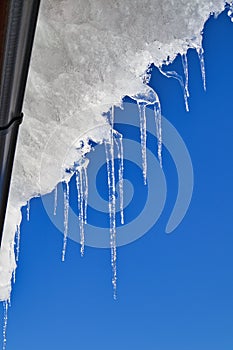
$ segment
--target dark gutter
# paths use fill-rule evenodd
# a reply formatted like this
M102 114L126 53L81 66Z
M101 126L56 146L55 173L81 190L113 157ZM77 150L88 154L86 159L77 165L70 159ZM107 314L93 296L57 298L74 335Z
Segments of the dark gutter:
M39 9L40 0L0 0L0 242L1 244L10 183L12 170L19 126L23 119L22 108L29 65Z

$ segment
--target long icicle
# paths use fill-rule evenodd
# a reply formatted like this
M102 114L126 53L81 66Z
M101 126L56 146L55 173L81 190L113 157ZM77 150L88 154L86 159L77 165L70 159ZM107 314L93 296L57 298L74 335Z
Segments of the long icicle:
M20 225L17 225L16 232L16 250L15 259L17 263L19 259L20 245ZM16 267L13 272L13 283L17 282L16 281Z
M182 64L184 72L185 80L185 84L184 88L187 96L188 98L190 97L189 88L189 79L188 64L187 55L186 53L181 55Z
M82 170L83 170L83 176L84 192L83 196L84 204L84 223L87 224L87 213L88 197L88 180L87 169L85 165Z
M8 301L3 301L4 318L3 327L3 345L2 350L6 350L7 337L6 336L7 329L8 317L8 313L9 301L7 300Z
M144 185L146 185L147 179L147 165L146 146L146 137L147 139L146 130L146 105L147 104L138 102L137 105L138 105L140 124L140 131L141 145L142 163L142 169L143 175Z
M206 92L206 77L205 68L204 53L204 49L201 47L197 49L197 51L200 63L202 79L203 83L203 87Z
M69 205L69 184L68 180L65 180L65 184L64 199L64 237L63 242L62 257L62 261L66 260L65 259L66 249L67 245L68 227L68 223Z
M160 102L158 100L158 102L154 104L154 112L155 118L156 132L158 149L157 154L158 152L158 157L161 169L162 167L162 118Z
M123 180L124 163L123 144L123 138L121 134L119 132L115 131L114 132L114 140L116 144L117 148L117 154L119 162L118 176L119 186L119 193L120 207L120 211L121 223L123 226L124 222L124 199Z
M105 147L107 167L108 184L109 192L109 208L110 230L110 240L111 256L112 276L113 294L113 298L116 299L117 297L117 268L116 261L117 263L116 240L116 195L114 165L114 144L113 131L114 111L114 107L112 106L110 118L111 127L110 134L110 139L107 141L105 141Z
M84 230L84 191L83 186L84 188L83 180L83 176L82 169L84 168L80 167L82 168L78 168L76 172L76 182L78 197L78 208L79 214L78 214L80 233L80 242L81 246L80 251L82 257L84 254L84 245L85 241Z

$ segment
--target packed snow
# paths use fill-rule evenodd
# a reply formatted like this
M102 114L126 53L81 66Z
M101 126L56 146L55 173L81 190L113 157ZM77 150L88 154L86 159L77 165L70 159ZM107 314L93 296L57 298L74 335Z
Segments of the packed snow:
M225 1L221 0L206 1L200 0L161 1L157 0L124 0L44 0L41 4L40 12L23 110L25 117L20 130L14 166L3 239L0 255L0 300L4 300L5 314L4 328L7 322L7 311L11 290L11 279L16 268L15 247L15 237L16 231L16 253L18 258L19 248L19 228L21 220L21 206L28 205L27 215L29 220L30 199L53 191L59 182L64 182L66 186L65 197L65 228L62 256L64 260L67 242L68 220L67 208L69 175L64 171L83 158L86 153L90 151L89 138L98 143L105 141L108 167L113 167L113 144L118 141L119 157L122 163L122 139L116 138L107 118L102 115L114 106L121 106L123 96L127 95L137 100L140 109L142 144L143 172L146 181L146 154L145 146L146 138L145 131L146 125L145 106L149 101L140 101L140 96L148 96L152 94L154 98L155 124L158 141L158 156L162 166L161 150L162 146L161 111L159 101L146 85L148 67L153 63L162 70L162 64L171 62L178 54L182 54L185 79L180 82L184 90L185 103L188 110L188 67L186 53L189 48L195 48L199 54L204 86L206 86L201 33L204 25L211 13L219 14L224 9ZM109 171L109 184L113 190L109 192L110 202L110 238L111 242L114 296L116 296L116 252L115 248L116 230L114 220L114 180ZM80 188L80 181L77 181L81 211L80 224L83 228L81 253L84 253L84 234L87 188ZM79 169L77 176L85 180L85 171ZM72 147L73 151L67 160L67 149ZM119 178L123 178L123 166L121 162ZM56 214L57 194L55 189L55 200L54 214ZM123 201L121 204L123 224ZM232 17L232 6L228 15ZM171 77L177 74L169 72ZM78 147L81 140L82 146ZM64 165L62 170L60 164Z

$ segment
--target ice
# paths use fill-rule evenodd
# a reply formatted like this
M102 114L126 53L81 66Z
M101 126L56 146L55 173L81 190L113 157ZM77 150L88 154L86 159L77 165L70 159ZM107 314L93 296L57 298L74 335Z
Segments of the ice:
M185 93L187 97L187 99L188 99L190 95L189 92L189 80L188 65L187 54L185 53L181 55L181 58L184 72L185 80L185 86L184 84Z
M160 102L158 101L154 106L154 112L155 118L156 132L158 148L157 154L158 152L158 157L161 169L162 167L162 118Z
M27 210L26 208L27 212L27 221L31 220L30 219L30 200L28 200L27 203Z
M161 168L162 166L162 122L161 107L159 98L156 92L151 88L145 85L142 90L142 91L131 97L137 102L139 114L140 130L141 145L142 161L142 170L144 182L146 186L147 170L147 166L146 145L146 106L153 106L154 110L155 120L156 134L158 142L158 157Z
M5 301L3 301L4 316L2 317L4 317L3 322L3 345L2 349L5 350L6 350L7 337L6 336L7 329L8 317L8 313L9 301L7 300Z
M115 300L117 297L117 260L116 237L116 191L115 178L114 155L114 132L113 128L114 114L114 107L112 107L110 115L110 120L111 128L109 134L109 139L104 141L105 147L107 170L108 185L109 193L109 209L110 231L110 238L111 256L112 276L113 296Z
M16 252L15 259L17 263L19 259L20 247L20 225L17 225L16 236ZM13 281L15 284L16 278L16 266L13 273Z
M62 261L65 261L66 249L67 245L68 227L69 208L69 182L70 181L66 180L64 182L65 187L64 194L64 235L62 253Z
M114 130L114 141L117 147L117 154L119 162L118 176L119 184L119 193L120 207L121 223L123 226L124 222L124 196L123 181L124 161L123 143L123 139L122 135L118 132Z
M142 170L144 183L146 186L147 180L147 165L146 146L146 141L147 137L146 130L146 104L142 102L139 102L137 103L139 112L140 128L141 149L142 159Z
M80 152L79 159L70 159L70 165L81 158L88 148L88 139L92 139L96 126L105 126L107 122L103 115L113 105L121 105L123 96L134 96L145 88L146 79L142 79L151 64L160 67L168 57L171 63L178 53L185 54L188 48L200 47L202 39L201 31L210 14L222 12L226 2L222 0L209 1L203 0L165 1L153 0L143 1L135 0L132 7L132 0L117 1L98 0L94 1L78 0L42 0L33 51L23 109L25 117L20 129L13 171L2 246L0 253L0 264L2 268L0 272L0 300L8 300L11 289L11 279L15 266L13 247L16 225L20 225L21 217L20 209L33 197L52 192L57 184L63 181L61 166L68 149L72 147L76 139L86 135L84 147ZM95 142L103 142L105 129L100 127L95 135ZM43 170L40 166L43 157Z
M80 242L81 246L80 253L81 251L81 256L84 256L85 239L84 226L87 222L87 211L88 191L88 181L87 170L86 166L81 166L77 168L76 173L76 182L78 198L78 209L79 213L78 215L79 219L80 237Z
M113 297L115 300L117 297L117 241L116 218L116 190L115 167L115 152L114 144L116 144L117 151L118 165L119 196L120 210L121 224L124 224L124 211L123 188L123 174L124 166L123 161L124 157L123 150L123 138L121 134L114 129L114 107L113 105L110 111L109 122L111 127L109 131L108 137L104 141L106 158L107 170L108 187L109 195L109 213L110 235L111 259L112 275Z
M199 58L201 70L202 79L203 83L203 87L206 92L206 75L205 70L204 53L204 49L201 47L197 49L197 51Z
M187 91L182 77L175 71L165 71L161 68L160 67L160 72L165 76L168 78L173 78L177 80L178 80L183 91L185 105L186 111L189 111L188 98L188 93L187 95L188 89Z
M16 238L16 263L19 259L20 245L20 227L21 226L17 225Z

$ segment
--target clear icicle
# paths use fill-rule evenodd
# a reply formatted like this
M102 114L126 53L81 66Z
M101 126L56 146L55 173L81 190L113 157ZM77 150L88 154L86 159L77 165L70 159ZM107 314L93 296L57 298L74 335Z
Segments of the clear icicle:
M19 259L20 245L20 227L21 226L17 225L16 238L16 263Z
M20 227L21 226L17 225L16 234L16 250L15 259L17 263L19 259L20 245ZM13 281L15 284L16 278L16 267L13 272Z
M84 241L83 232L84 232L83 225L83 192L82 187L81 172L82 171L78 170L76 172L76 180L78 205L78 214L80 233L81 255L82 257L83 255L83 239Z
M201 47L197 49L197 51L200 63L202 79L203 83L203 87L206 92L206 77L205 68L204 53L204 49Z
M85 166L84 167L82 166L76 170L76 182L78 197L78 207L79 213L78 217L79 219L80 237L80 241L81 247L80 251L82 257L84 254L85 240L84 225L87 221L87 209L88 189L88 185L87 170Z
M69 205L69 184L68 180L65 180L65 184L64 199L64 237L63 242L62 257L62 261L66 260L65 259L66 249L67 245L68 227L68 223Z
M27 204L27 221L31 220L30 219L30 202L28 199Z
M87 169L85 165L83 168L83 175L84 191L84 196L83 194L84 202L84 223L87 224L87 212L88 196L88 180Z
M140 131L141 145L142 163L142 168L144 183L146 186L147 178L147 165L146 146L146 136L147 138L146 131L146 105L147 104L138 102L137 105L138 105L140 124Z
M189 91L189 81L188 64L187 55L186 53L182 55L181 56L182 64L184 72L185 80L185 84L184 88L187 96L188 97L190 96Z
M54 215L56 215L57 209L57 202L58 190L58 186L56 186L54 192Z
M185 85L183 79L177 72L173 71L163 71L161 67L160 70L160 72L165 76L169 78L173 78L179 81L181 87L183 91L184 97L185 107L187 112L189 111L188 98L187 92L185 88Z
M124 165L123 161L124 157L123 150L123 138L121 134L115 131L114 132L114 136L115 134L114 140L116 144L117 148L117 153L118 159L120 164L119 165L118 175L119 181L119 191L120 209L121 223L123 226L124 222L124 200L123 181L123 177Z
M158 96L156 92L150 87L145 87L146 90L131 97L137 102L139 112L140 120L141 142L143 170L143 176L145 181L146 179L147 166L146 151L146 108L148 105L153 106L154 110L156 129L156 134L158 142L158 159L162 168L162 118L160 101ZM162 74L169 77L173 77L177 78L184 89L184 84L182 78L175 72L168 72L168 74L160 69ZM146 184L146 181L143 182Z
M7 329L8 317L8 313L9 301L7 300L8 301L3 301L4 318L3 325L3 345L2 349L5 350L6 350L7 336L6 338Z
M162 117L160 104L158 101L154 106L154 112L155 118L156 132L158 148L158 157L161 169L162 167Z
M115 300L117 297L117 267L116 263L117 259L116 246L116 191L115 184L114 161L114 140L113 135L114 131L112 126L110 133L110 137L108 141L105 141L105 147L107 167L108 184L109 194L109 208L110 230L110 236L111 258L112 274L113 296ZM112 107L110 119L111 120L111 124L113 127L114 113L114 107Z

